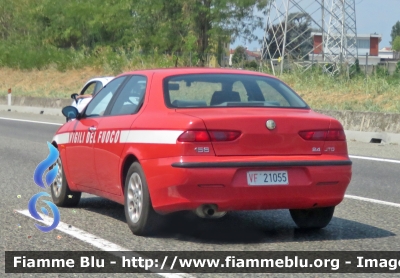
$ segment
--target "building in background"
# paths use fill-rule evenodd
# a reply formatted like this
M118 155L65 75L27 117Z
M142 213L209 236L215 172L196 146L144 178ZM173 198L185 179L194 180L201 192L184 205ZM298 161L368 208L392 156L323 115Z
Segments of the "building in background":
M379 55L379 44L382 39L381 34L358 34L357 37L358 59L360 65L377 65L381 61L381 57ZM323 62L323 44L322 33L313 32L311 35L313 39L313 44L314 46L312 54L309 58L315 62Z
M394 52L391 47L385 47L379 50L379 57L382 59L394 59L395 57Z
M243 60L244 61L246 62L255 61L258 63L260 62L261 56L261 51L260 49L256 49L253 51L248 50L246 46L245 49L245 56ZM229 66L231 66L233 65L232 58L235 52L235 49L230 49L229 62Z

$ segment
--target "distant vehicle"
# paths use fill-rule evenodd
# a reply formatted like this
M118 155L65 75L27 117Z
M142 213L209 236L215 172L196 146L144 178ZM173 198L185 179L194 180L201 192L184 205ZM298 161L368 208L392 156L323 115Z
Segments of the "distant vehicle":
M71 105L77 108L79 113L80 112L85 108L92 98L93 97L89 97L81 98L77 99L76 97L80 95L91 95L93 96L99 92L105 85L111 81L114 77L97 77L99 78L94 78L87 81L81 90L79 94L73 93L70 98L74 99L74 100Z
M58 206L77 206L82 192L98 195L123 204L128 226L134 234L145 235L152 232L162 214L186 210L193 211L199 216L205 218L218 218L230 211L282 209L289 209L292 218L299 228L317 229L325 227L331 220L335 208L343 199L352 175L352 163L348 155L346 139L342 125L336 119L314 112L291 88L274 76L245 70L190 68L176 69L139 70L121 74L111 81L95 96L81 114L75 107L68 106L63 108L63 114L74 121L66 122L55 134L52 144L58 148L60 156L57 162L59 171L51 189L53 201Z

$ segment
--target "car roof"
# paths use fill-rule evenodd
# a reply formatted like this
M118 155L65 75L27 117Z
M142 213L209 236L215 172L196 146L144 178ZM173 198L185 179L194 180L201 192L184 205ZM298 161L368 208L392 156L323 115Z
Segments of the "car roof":
M88 80L85 84L90 83L88 82L99 81L103 83L107 83L115 77L113 76L106 76L102 77L95 77Z
M112 76L107 76L103 77L95 77L90 79L85 82L82 88L83 88L89 84L89 83L97 81L97 82L101 82L103 85L103 87L111 81L114 77Z
M209 73L214 74L239 74L254 75L267 76L275 78L274 76L259 72L245 70L226 68L209 68L195 67L191 68L187 67L185 68L162 68L152 69L138 70L130 71L123 73L117 76L137 74L149 75L151 73L164 75L166 76L170 75L191 74L205 74Z

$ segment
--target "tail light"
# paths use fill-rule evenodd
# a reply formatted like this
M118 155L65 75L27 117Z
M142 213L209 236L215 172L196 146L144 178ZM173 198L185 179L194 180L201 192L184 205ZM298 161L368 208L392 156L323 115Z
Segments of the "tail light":
M189 130L191 131L186 131L181 134L178 138L177 141L180 142L210 142L210 137L207 131L203 130Z
M238 131L213 130L209 131L203 130L190 130L184 132L178 137L177 141L180 142L214 142L233 141L237 139L240 135L241 133Z
M346 139L344 131L341 129L333 129L331 130L316 130L304 131L300 131L299 134L304 140L311 141L345 141Z
M213 131L209 131L210 137L211 137L211 141L233 141L237 139L240 135L241 133L238 131L217 131L211 130Z

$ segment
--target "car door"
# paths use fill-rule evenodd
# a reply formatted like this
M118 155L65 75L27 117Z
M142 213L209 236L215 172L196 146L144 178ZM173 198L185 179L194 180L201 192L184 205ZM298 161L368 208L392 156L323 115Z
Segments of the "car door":
M121 135L124 131L129 130L135 120L142 112L142 106L146 89L147 80L145 76L133 75L127 81L114 100L108 115L104 116L98 126L97 133L98 133L96 142L94 144L94 157L96 172L101 190L112 194L119 195L122 193L121 186L119 164L120 166L121 155L125 145L120 142Z
M100 91L93 99L82 114L78 120L76 118L70 142L66 151L68 168L74 182L78 186L97 188L97 182L94 162L93 145L97 139L97 134L96 132L98 125L118 88L122 84L126 77L124 76L114 80L107 85L104 90Z

